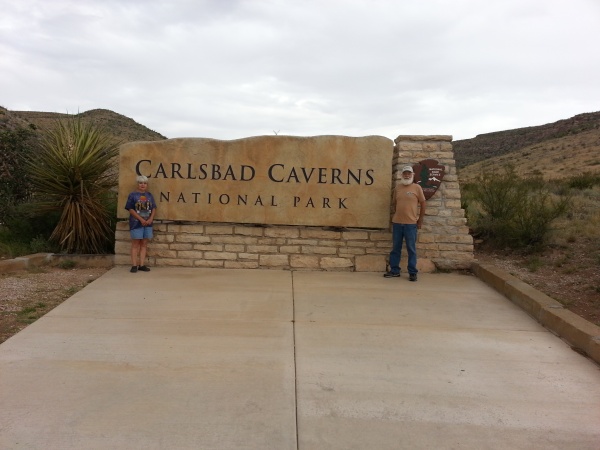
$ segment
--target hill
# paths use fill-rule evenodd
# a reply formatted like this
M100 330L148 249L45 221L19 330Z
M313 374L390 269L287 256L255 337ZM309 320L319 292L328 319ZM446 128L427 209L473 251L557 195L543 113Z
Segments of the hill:
M585 172L600 173L600 112L579 114L571 118L544 125L522 128L479 135L472 139L454 141L453 145L457 166L461 174L461 179L469 178L468 173L476 174L482 170L496 168L508 163L513 164L519 174L524 176L541 175L548 179L565 177Z
M149 141L166 139L166 137L136 122L132 119L125 116L106 109L96 109L76 114L67 114L48 112L20 111L11 111L4 108L0 107L0 131L5 130L13 130L16 128L28 128L36 131L47 129L53 126L57 120L71 117L80 118L84 121L91 121L105 129L118 141L128 142L135 141Z

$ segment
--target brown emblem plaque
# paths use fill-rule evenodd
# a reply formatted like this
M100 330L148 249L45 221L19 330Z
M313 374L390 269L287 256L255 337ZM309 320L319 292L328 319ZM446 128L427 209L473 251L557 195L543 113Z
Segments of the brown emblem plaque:
M422 187L426 199L431 198L435 193L439 187L445 174L445 167L436 160L432 159L426 159L412 166L415 174L414 181Z

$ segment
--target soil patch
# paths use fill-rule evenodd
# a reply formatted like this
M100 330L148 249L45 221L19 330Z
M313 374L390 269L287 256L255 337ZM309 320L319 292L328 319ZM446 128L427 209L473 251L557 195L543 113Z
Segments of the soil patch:
M600 243L592 239L579 239L566 245L550 247L542 253L532 254L525 254L507 251L491 251L481 244L476 245L475 258L483 263L490 263L502 269L563 304L566 308L593 323L600 326Z
M65 300L109 270L109 268L83 268L63 269L56 267L45 266L40 268L7 274L0 274L0 344L57 306Z

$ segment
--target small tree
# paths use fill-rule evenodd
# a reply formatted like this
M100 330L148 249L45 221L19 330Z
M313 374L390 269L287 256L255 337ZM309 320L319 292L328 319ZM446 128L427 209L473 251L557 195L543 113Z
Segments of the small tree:
M111 219L107 204L115 195L112 189L116 186L116 173L112 163L118 152L118 144L111 140L110 136L90 122L86 124L79 118L72 118L65 121L57 122L56 127L43 133L40 152L30 159L28 165L35 192L35 203L44 211L60 211L60 219L50 238L59 244L62 250L68 253L105 253L112 236Z

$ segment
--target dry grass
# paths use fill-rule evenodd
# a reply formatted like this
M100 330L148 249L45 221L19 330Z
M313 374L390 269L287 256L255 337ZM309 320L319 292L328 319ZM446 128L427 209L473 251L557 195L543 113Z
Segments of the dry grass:
M509 164L515 167L516 174L523 178L535 176L541 176L547 180L561 179L584 173L591 173L600 174L600 133L597 129L573 135L550 140L522 148L522 149L499 156L487 159L470 165L460 170L459 177L462 183L471 182L481 173L486 171L495 172Z

